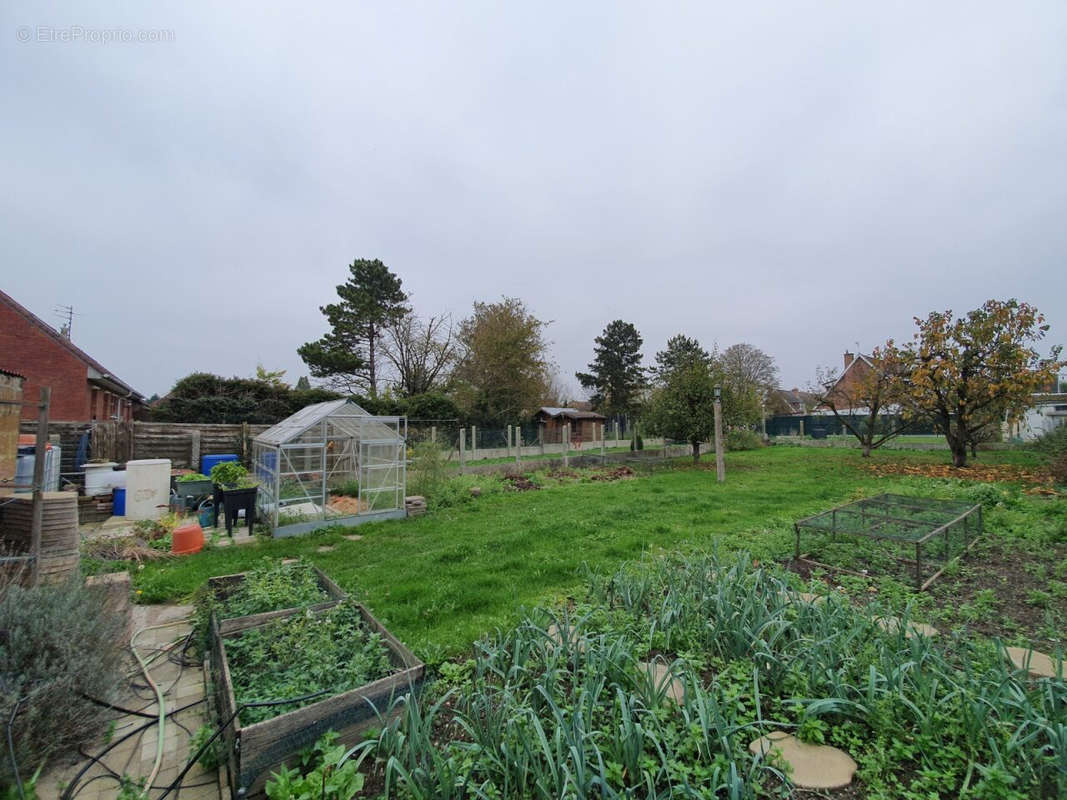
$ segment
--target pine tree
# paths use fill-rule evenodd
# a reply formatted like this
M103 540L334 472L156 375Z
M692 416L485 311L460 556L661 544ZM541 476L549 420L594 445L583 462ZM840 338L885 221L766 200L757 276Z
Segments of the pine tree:
M323 337L298 347L298 353L310 369L312 376L327 379L336 387L352 391L362 390L368 392L371 398L377 398L380 360L379 345L383 329L411 311L406 304L408 295L401 289L401 279L391 272L382 261L359 259L349 265L350 277L346 282L336 287L339 302L320 307L320 311L326 316L330 329Z
M589 373L576 372L576 376L583 387L593 391L591 399L594 409L608 415L632 413L639 404L641 391L646 385L645 373L641 365L642 356L640 350L643 340L633 324L618 319L606 325L603 333L595 338L594 359L588 366Z

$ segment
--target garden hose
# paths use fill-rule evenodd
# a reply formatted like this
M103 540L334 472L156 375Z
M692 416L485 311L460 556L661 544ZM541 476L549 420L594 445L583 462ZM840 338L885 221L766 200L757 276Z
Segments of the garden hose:
M142 634L148 631L161 629L186 623L188 619L183 619L140 628L132 634L130 641L130 648L139 664L148 684L155 691L158 707L158 726L156 754L152 769L146 781L146 786L151 786L159 772L162 764L164 749L165 726L167 715L164 694L158 685L152 678L149 671L149 662L165 650L159 650L147 661L142 658L136 647L136 640ZM143 795L147 798L147 787Z

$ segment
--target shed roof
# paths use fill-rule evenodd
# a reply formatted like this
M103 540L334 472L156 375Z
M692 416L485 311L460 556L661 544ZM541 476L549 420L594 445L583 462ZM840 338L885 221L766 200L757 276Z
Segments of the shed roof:
M263 444L278 445L293 441L315 425L328 418L333 426L352 436L378 440L393 440L401 438L397 431L382 422L354 402L343 398L307 406L256 436L255 441Z

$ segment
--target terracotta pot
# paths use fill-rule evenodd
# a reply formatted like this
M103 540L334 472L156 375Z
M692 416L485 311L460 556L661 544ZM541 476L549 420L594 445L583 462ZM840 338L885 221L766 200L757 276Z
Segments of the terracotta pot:
M203 550L204 540L203 530L198 522L193 521L184 523L175 528L172 535L172 554L191 554Z

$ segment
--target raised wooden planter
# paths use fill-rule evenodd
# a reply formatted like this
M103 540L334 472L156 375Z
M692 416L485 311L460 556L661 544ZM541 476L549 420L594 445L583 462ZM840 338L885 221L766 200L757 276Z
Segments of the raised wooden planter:
M257 625L279 616L286 616L295 611L301 611L309 608L316 611L332 607L347 597L346 593L322 571L317 566L311 566L320 585L330 599L304 608L291 608L269 611L247 616L212 621L217 623L220 631L223 635ZM246 572L208 578L208 589L219 599L224 601L245 579Z
M373 682L263 721L243 726L239 715L225 731L228 755L230 787L234 797L252 797L262 795L267 779L284 763L294 761L302 749L310 746L328 730L337 731L343 744L355 745L365 731L380 724L376 711L384 713L395 697L420 690L424 679L425 665L362 606L356 605L369 629L381 635L396 672ZM295 609L229 620L226 631L214 620L212 626L211 675L220 720L226 722L238 710L226 654L226 642L241 635L243 631L263 625L271 619L305 613L307 609Z

